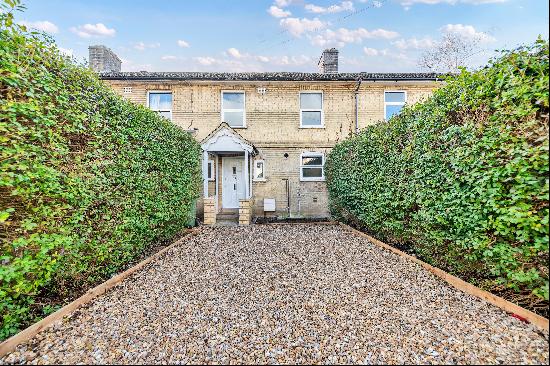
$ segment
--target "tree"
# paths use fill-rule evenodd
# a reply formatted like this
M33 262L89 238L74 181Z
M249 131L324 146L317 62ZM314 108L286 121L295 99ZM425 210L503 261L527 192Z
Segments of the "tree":
M484 51L479 45L483 40L481 36L477 37L468 37L462 36L456 33L445 33L440 41L435 44L432 48L426 50L421 56L418 63L421 68L434 72L458 72L460 67L468 67L473 56Z

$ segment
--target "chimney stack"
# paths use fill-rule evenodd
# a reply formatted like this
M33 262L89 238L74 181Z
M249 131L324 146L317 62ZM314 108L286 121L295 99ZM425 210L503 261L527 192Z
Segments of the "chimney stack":
M318 64L319 72L325 74L329 74L338 73L338 55L339 51L335 48L325 49L322 54L319 60Z
M121 61L115 53L109 48L103 45L95 45L89 47L89 65L92 70L98 73L107 72L121 72Z

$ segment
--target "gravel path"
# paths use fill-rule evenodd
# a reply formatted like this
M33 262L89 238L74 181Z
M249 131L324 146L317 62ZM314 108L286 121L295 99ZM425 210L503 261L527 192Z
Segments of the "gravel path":
M505 363L549 363L548 336L485 302L456 290L415 264L369 243L366 239L352 234L338 225L257 225L249 227L203 227L199 234L181 243L109 292L44 331L1 361L5 363L264 363Z

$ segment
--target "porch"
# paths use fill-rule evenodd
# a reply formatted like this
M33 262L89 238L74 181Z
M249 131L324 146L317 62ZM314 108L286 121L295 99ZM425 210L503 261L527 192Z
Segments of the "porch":
M204 223L210 225L216 224L218 218L227 221L236 217L240 225L246 225L250 223L250 204L252 197L252 157L258 153L255 147L249 142L244 139L227 124L223 123L201 142L203 153L202 165L203 175L203 191Z

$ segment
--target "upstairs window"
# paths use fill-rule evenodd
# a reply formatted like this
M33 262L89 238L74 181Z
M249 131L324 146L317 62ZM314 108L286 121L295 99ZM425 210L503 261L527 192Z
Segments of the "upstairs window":
M172 92L149 92L148 103L150 109L157 112L162 116L170 120L172 119Z
M322 92L301 92L300 95L300 127L305 128L319 128L324 126L323 105L323 96Z
M399 114L406 102L406 91L388 91L384 93L384 110L385 120L387 121L393 116Z
M245 100L245 92L232 92L222 92L222 122L226 122L229 126L234 127L246 127Z
M300 176L300 180L305 181L320 181L324 180L324 153L309 152L301 154Z

